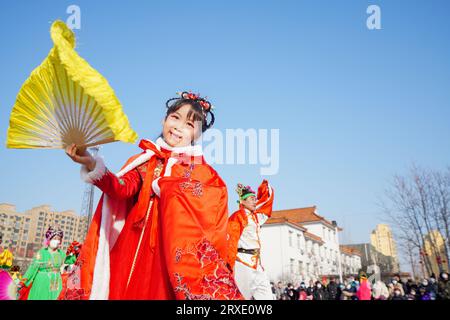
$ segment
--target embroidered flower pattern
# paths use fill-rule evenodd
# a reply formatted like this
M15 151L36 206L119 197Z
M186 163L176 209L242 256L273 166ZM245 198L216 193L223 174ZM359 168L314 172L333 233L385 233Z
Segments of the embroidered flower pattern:
M217 251L209 240L204 239L195 244L183 250L177 247L175 259L176 263L179 263L184 255L193 255L199 263L201 269L205 269L212 264L216 265L211 272L204 273L199 283L201 291L199 294L194 294L188 284L184 282L184 278L181 274L177 273L174 274L176 282L175 292L182 292L187 300L199 299L206 300L215 299L227 299L229 300L242 298L231 272L228 269L224 260L220 258Z
M185 170L183 177L190 180L179 183L179 186L182 191L185 192L191 191L192 195L196 197L201 197L203 194L203 190L202 183L197 181L198 182L194 182L191 178L193 169L194 169L194 165L192 163L189 168L189 169Z

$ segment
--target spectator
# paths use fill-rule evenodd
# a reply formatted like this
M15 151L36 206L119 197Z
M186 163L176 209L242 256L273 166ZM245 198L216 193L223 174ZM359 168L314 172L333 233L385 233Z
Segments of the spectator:
M419 286L418 300L431 300L430 294L427 292L426 287L422 286Z
M306 286L304 282L302 282L299 287L298 290L299 296L299 300L307 300Z
M352 284L347 281L344 282L345 286L345 287L342 292L341 299L342 300L354 300L354 297L356 293L356 291L354 287L352 287Z
M316 284L314 289L313 298L315 300L327 300L328 298L327 293L320 282L316 280Z
M390 294L388 288L384 282L380 280L377 280L373 287L373 296L374 300L386 300L389 298Z
M440 300L449 300L450 298L450 284L448 280L448 273L446 272L441 272L439 279L438 286L438 291L437 298Z
M409 292L406 296L406 300L417 300L416 290L415 288L411 286Z
M368 281L367 276L363 271L360 276L360 280L359 285L357 288L356 297L357 295L358 300L371 300L372 292L372 290L369 282Z
M272 293L274 301L275 300L277 300L276 289L274 282L270 282L271 288Z
M298 294L293 285L291 284L293 283L289 283L285 291L285 293L288 297L289 300L298 300Z
M430 295L432 300L436 300L438 291L438 284L436 280L436 278L434 274L432 274L432 276L430 278Z
M402 293L403 295L404 296L407 291L407 289L406 285L401 279L399 274L396 274L394 277L394 281L395 281L394 285L401 286Z
M343 291L345 288L345 287L344 283L340 283L339 285L338 283L337 290L337 295L336 299L339 300L344 300L342 299Z
M330 281L327 287L328 300L338 300L339 295L338 294L338 286L336 283L334 278L330 278Z
M394 301L401 300L405 300L405 297L400 287L401 286L394 286L393 296L392 296L391 300L396 300Z
M313 300L314 298L314 282L315 281L311 280L310 279L309 286L306 291L307 295L307 300Z
M276 288L275 289L276 298L277 300L281 300L282 297L281 297L284 293L284 291L283 286L281 281L280 280L277 284Z
M389 292L389 296L388 299L391 300L394 294L394 285L391 281L387 286Z

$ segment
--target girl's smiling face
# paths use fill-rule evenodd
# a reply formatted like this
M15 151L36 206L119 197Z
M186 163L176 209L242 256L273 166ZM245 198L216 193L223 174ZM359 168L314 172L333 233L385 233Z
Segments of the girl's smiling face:
M166 143L172 147L182 147L191 145L193 141L200 137L202 130L201 125L201 121L195 121L192 111L191 112L192 106L189 104L184 104L174 112L170 113L165 119L163 123L163 130L162 134L164 139Z

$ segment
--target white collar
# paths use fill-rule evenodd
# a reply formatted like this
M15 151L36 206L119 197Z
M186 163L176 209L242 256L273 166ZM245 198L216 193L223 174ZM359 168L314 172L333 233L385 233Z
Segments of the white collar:
M154 144L158 147L159 151L161 148L180 154L185 154L189 156L202 156L203 154L202 149L202 145L198 144L191 146L177 147L173 147L169 145L164 141L162 137L159 137Z
M172 147L167 144L160 136L156 141L156 142L146 139L145 140L153 144L157 149L161 151L161 148L171 151L174 153L182 154L183 153L189 156L203 156L202 150L202 146L200 144L192 146L180 147ZM139 156L126 166L120 171L116 175L119 177L123 176L126 173L143 163L149 160L154 154L153 150L147 149L145 153Z

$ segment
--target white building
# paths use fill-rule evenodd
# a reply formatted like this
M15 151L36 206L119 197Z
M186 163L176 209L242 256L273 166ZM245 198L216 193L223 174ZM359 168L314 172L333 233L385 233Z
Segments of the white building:
M324 242L318 237L308 232L301 224L294 222L282 217L283 218L271 218L264 224L261 233L261 243L262 247L261 254L261 258L262 264L268 273L270 280L276 282L280 280L286 282L292 282L296 284L302 281L317 280L321 273L321 266L320 249Z
M287 210L274 211L271 218L262 226L261 237L261 243L262 247L261 254L262 263L268 273L270 280L275 282L279 280L296 283L300 281L319 280L324 276L328 277L333 276L342 279L342 270L341 261L342 255L340 251L338 232L343 230L334 222L330 222L316 213L316 206L311 207ZM358 265L356 260L352 265ZM352 256L352 261L357 259Z
M361 258L363 254L354 248L342 245L340 247L341 254L342 270L344 275L357 275L362 266Z

